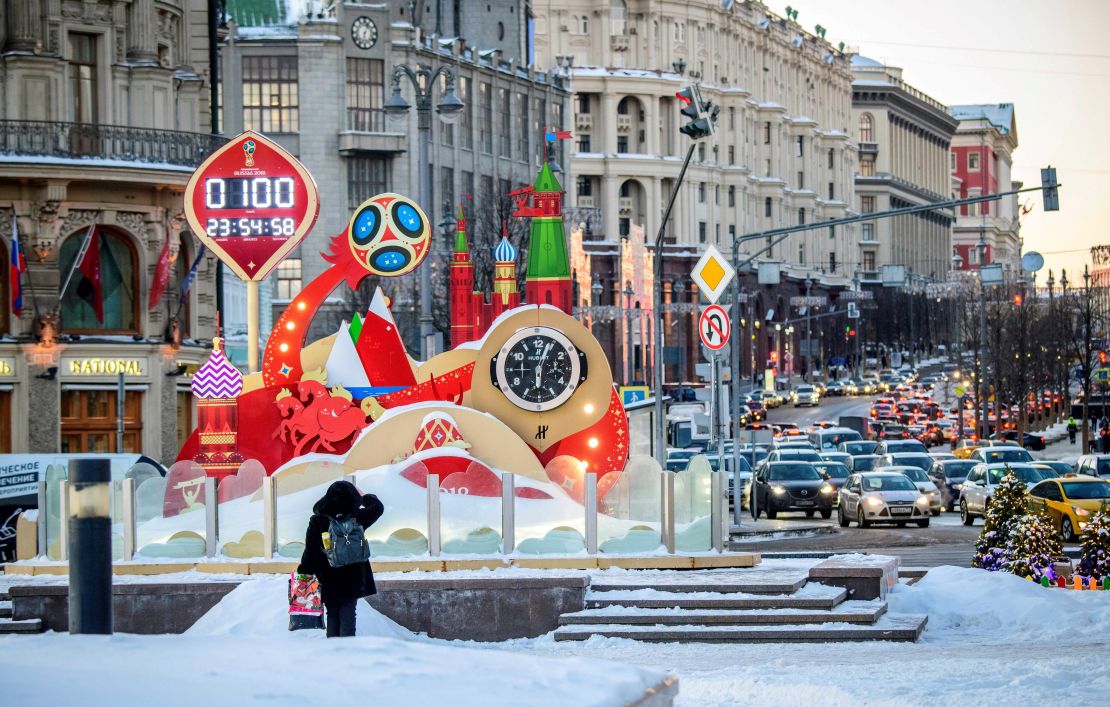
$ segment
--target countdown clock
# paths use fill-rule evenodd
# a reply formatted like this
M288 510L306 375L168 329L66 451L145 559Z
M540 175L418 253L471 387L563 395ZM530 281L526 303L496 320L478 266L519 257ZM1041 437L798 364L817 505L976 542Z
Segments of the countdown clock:
M301 163L279 145L258 133L247 131L229 141L201 164L189 180L184 197L186 217L195 235L243 280L262 280L303 240L316 221L319 210L319 196L315 181Z
M563 332L550 327L536 326L518 330L507 339L498 353L491 361L491 378L494 384L508 400L521 409L540 412L554 409L565 403L587 376L586 357Z

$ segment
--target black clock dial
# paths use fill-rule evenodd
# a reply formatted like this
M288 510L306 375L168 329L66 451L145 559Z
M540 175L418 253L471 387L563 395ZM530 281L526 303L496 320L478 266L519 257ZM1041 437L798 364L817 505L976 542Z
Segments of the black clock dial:
M523 409L539 411L552 409L566 402L585 377L585 366L580 353L563 333L547 327L534 327L518 331L507 341L494 361L494 381L510 401Z

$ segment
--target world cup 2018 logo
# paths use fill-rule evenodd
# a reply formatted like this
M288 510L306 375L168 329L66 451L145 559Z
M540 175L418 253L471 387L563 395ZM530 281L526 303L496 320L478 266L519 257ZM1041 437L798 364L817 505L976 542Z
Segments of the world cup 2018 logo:
M245 167L254 167L254 160L253 155L257 146L253 140L248 140L243 143L242 148L245 154Z

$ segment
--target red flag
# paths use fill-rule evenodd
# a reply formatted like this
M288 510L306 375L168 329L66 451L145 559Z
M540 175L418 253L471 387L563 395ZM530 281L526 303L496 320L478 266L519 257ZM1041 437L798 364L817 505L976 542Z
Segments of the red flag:
M166 238L157 263L149 294L148 305L148 309L154 309L159 302L167 287L169 282L171 272L170 253L169 246L170 236L168 226L166 232Z
M100 272L99 239L99 232L94 228L87 250L78 267L81 277L77 287L77 294L89 304L96 314L98 323L103 324L103 297Z

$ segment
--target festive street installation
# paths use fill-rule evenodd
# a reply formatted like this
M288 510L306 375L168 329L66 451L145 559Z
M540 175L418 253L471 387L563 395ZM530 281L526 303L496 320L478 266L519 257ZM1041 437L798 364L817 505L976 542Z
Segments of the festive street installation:
M323 256L331 266L299 292L277 321L262 353L260 372L243 376L228 362L216 338L210 359L197 373L192 386L200 407L198 428L182 448L165 486L166 517L196 509L204 476L214 477L236 490L235 499L256 493L261 474L242 477L242 459L255 460L266 475L307 479L296 487L308 488L322 459L347 474L388 469L388 484L404 483L423 491L434 473L446 494L501 500L501 472L518 476L514 497L536 501L584 502L586 472L597 474L599 504L623 473L628 459L628 425L605 354L590 332L571 316L571 274L562 215L563 188L545 162L532 186L513 191L517 216L531 219L523 303L517 279L517 249L504 234L494 250L493 293L478 293L461 208L451 264L451 350L419 362L408 353L383 290L377 289L366 312L353 312L335 334L313 342L305 340L312 318L328 296L343 282L354 289L366 276L397 277L418 269L430 252L433 229L421 206L399 194L378 194L361 203ZM259 134L244 132L198 169L185 199L196 207L189 221L221 259L237 260L240 274L252 277L271 269L289 249L266 242L280 239L287 243L308 233L316 204L305 211L301 201L315 192L311 177L296 160ZM296 179L253 172L273 164L278 155ZM278 204L297 213L286 215L267 210Z

